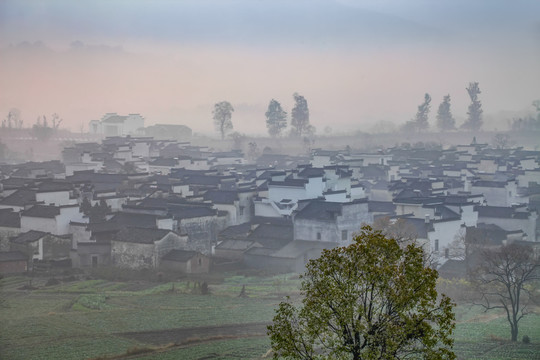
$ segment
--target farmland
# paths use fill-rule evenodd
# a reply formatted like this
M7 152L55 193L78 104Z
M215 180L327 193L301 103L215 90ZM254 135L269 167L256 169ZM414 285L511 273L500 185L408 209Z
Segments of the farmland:
M34 279L30 288L26 277L8 277L1 280L2 294L0 309L0 358L11 359L178 359L259 359L268 351L270 344L265 335L265 326L271 321L275 307L287 295L298 295L298 276L286 275L262 277L231 275L218 280L209 281L210 295L200 295L200 281L184 279L172 282L126 281L112 281L82 277L47 284L47 279ZM456 309L457 322L455 351L461 359L540 359L540 315L529 315L521 321L520 336L529 335L532 344L513 344L505 340L509 337L508 325L502 313L485 313L476 307L461 305ZM245 285L245 296L238 297Z

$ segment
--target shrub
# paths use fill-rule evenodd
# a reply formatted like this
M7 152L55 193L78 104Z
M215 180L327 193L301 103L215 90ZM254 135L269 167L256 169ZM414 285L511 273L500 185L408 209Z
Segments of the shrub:
M522 338L522 342L525 344L529 344L530 343L530 339L528 335L524 335Z
M60 281L58 279L54 278L49 278L45 284L45 286L51 286L60 284Z

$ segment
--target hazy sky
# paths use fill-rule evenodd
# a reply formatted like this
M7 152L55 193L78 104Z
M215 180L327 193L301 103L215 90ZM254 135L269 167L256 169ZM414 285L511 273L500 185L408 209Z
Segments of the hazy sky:
M294 91L304 95L308 102L312 122L320 132L328 125L336 132L367 130L379 120L402 123L413 117L426 92L433 97L431 119L433 125L437 108L444 95L452 95L452 110L459 124L464 120L469 102L465 88L471 81L479 81L486 121L492 119L492 127L504 128L505 119L532 109L531 102L540 97L540 1L464 0L417 0L397 1L311 0L307 1L251 0L195 0L191 1L147 0L56 1L0 0L0 116L4 118L11 107L19 108L26 125L34 123L38 115L60 113L65 125L76 131L90 120L101 118L105 112L141 113L148 123L174 123L188 125L198 132L213 132L211 113L214 103L228 99L236 110L232 117L235 130L251 134L266 133L264 112L273 97L290 113Z

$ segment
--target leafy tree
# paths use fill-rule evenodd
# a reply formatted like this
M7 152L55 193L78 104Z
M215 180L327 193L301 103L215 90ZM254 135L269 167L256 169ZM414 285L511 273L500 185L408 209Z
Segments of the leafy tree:
M471 103L468 108L468 117L466 122L461 127L465 129L478 131L481 128L483 123L482 116L483 111L481 102L478 98L478 95L481 93L478 82L471 82L468 88L466 88L467 91L471 100Z
M240 133L236 131L228 135L233 141L233 144L232 149L235 150L241 150L243 147L244 142L245 142L247 137L243 134Z
M451 106L450 101L450 95L445 95L443 100L439 106L437 114L437 124L438 128L442 131L455 130L455 120L451 112L450 107Z
M106 215L110 212L111 208L107 204L105 200L101 199L100 202L92 206L90 202L87 197L84 197L81 203L80 208L83 213L89 218L89 222L92 223L102 222L106 220Z
M295 103L291 113L291 134L300 137L302 137L305 133L310 131L311 126L309 122L309 111L307 102L305 98L297 93L294 93L293 96Z
M217 130L221 135L222 140L223 140L227 132L233 129L233 125L231 120L234 109L230 103L226 101L222 101L214 105L213 116L214 124Z
M125 162L122 166L120 172L124 174L136 174L137 172L137 167L134 162Z
M257 159L260 155L260 151L256 142L249 142L248 145L248 150L247 155L248 159L252 160L253 161Z
M440 359L454 359L452 332L455 326L454 322L453 305L447 296L442 295L438 301L436 287L437 271L424 265L422 248L411 244L402 249L396 240L386 237L380 232L366 226L350 246L323 251L321 257L308 263L301 287L304 296L301 306L297 307L288 302L281 302L268 332L274 351L274 358L299 359L401 359L405 358Z
M287 113L282 109L281 104L277 101L273 99L269 103L267 112L265 113L266 119L266 123L269 134L271 137L275 137L280 136L281 132L287 125Z
M496 249L486 249L482 251L481 264L472 275L476 285L482 296L482 305L486 311L492 309L504 309L510 326L512 342L518 340L519 321L529 312L528 303L530 296L527 284L539 279L540 260L536 258L532 247L513 243Z
M420 105L418 106L418 110L415 119L415 123L417 131L427 130L429 127L428 118L430 110L431 96L427 93L426 93L424 98L424 102Z

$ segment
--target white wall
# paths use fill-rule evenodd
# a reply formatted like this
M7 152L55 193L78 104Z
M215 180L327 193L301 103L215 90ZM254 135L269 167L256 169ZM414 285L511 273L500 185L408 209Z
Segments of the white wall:
M74 203L70 199L70 195L69 191L57 191L53 192L40 192L36 193L36 202L43 202L48 205L53 204L57 206L64 205L70 205Z

